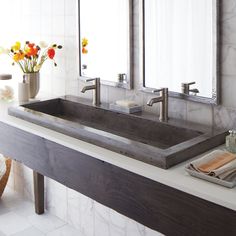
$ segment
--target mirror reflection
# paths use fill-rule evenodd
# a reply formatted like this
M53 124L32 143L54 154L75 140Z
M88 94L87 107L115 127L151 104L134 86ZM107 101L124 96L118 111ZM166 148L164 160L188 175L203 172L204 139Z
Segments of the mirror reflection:
M80 0L79 15L80 19L80 75L88 77L100 77L102 82L102 83L129 88L130 86L130 43L131 39L130 32L130 8L131 0Z
M168 87L170 91L209 98L215 99L217 87L216 72L217 74L216 51L216 1L212 0L144 0L143 4L144 26L143 24L144 34L144 65L145 69L144 74L144 87L156 88L163 87Z

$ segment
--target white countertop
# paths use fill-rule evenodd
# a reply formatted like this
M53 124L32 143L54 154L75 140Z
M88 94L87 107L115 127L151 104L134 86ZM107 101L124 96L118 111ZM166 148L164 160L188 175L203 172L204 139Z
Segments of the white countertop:
M0 102L0 121L1 121L12 126L37 135L83 153L84 153L93 157L107 162L132 172L177 189L191 194L201 198L215 203L234 210L236 211L236 188L230 189L190 176L185 172L184 168L189 161L189 160L167 170L162 169L142 162L100 147L68 136L17 118L7 115L7 107L13 105L13 103ZM194 158L198 158L205 154L203 154Z

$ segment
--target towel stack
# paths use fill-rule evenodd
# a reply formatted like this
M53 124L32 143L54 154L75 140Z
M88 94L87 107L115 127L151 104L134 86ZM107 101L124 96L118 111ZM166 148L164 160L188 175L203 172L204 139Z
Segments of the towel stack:
M236 181L236 154L233 154L229 152L221 150L216 150L201 158L190 163L190 167L191 169L204 174L227 181L232 182L232 181Z

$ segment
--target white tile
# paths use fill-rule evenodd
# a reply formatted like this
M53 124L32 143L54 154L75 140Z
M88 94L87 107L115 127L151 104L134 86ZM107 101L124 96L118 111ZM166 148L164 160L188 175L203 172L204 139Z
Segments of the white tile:
M186 120L187 114L187 102L184 100L172 98L169 98L169 118L174 118L184 120Z
M188 121L197 123L210 126L213 124L213 106L194 102L187 102L187 119Z
M123 230L125 229L128 218L115 211L111 209L110 210L110 224Z
M65 15L76 15L78 11L77 0L65 0Z
M24 230L12 235L13 236L43 236L46 235L39 230L34 227L29 227L29 228Z
M66 221L67 219L67 188L63 185L55 181L48 178L46 180L46 207L49 212L50 213Z
M1 230L0 232L0 236L6 236L6 234L4 234Z
M45 233L47 233L56 229L66 224L65 222L58 218L54 216L49 214L50 213L45 212L45 213L41 215L37 215L35 214L27 217L28 220L30 224L34 226L36 228Z
M7 190L7 192L4 192L4 193L1 199L1 204L7 208L11 210L21 205L21 204L23 200L22 196L21 196L16 192L12 190Z
M44 15L48 16L50 15L51 17L52 11L52 0L41 0L41 12L42 16L46 16Z
M84 234L81 234L83 233L79 231L68 225L64 225L66 226L61 227L58 229L53 231L46 234L48 236L84 236Z
M60 16L54 16L52 19L52 35L60 36L64 36L65 32L65 18L66 17L62 16L58 15Z
M145 236L164 236L164 235L147 227L145 227Z
M77 24L76 20L77 20L75 16L65 16L65 36L76 36L78 33Z
M236 114L236 110L231 109L221 106L214 106L214 126L218 128L231 129L233 128L234 130L236 127L236 119L235 121Z
M145 236L145 227L142 225L131 219L130 218L127 222L127 230L126 228L127 232L126 231L127 235L134 236L134 235L137 236Z
M222 57L221 74L224 75L231 76L235 76L236 74L236 70L235 63L234 63L236 59L236 54L234 46L233 47L230 43L229 45L223 45L222 50Z
M20 216L27 217L32 215L35 214L35 210L34 205L32 202L27 201L23 201L19 204L20 205L14 208L12 208L12 212L13 212Z
M15 173L14 176L14 189L18 194L19 196L23 197L24 195L24 177L23 175L19 175Z
M133 236L131 235L127 235L126 233L126 229L121 228L114 225L110 225L110 236Z
M80 206L79 209L81 216L81 226L80 230L87 236L94 236L94 201L91 199L81 194L80 193L80 198L79 202Z
M36 40L40 37L41 21L41 17L40 15L36 17L34 16L36 15L30 15L28 21L29 19L29 27L30 27L28 31L29 33L29 40L31 40L36 42L39 40Z
M36 18L41 14L40 8L41 10L41 0L39 0L33 1L31 0L26 3L29 4L28 8L27 10L29 11L24 13L29 14L33 17ZM25 5L26 4L22 5L25 6Z
M64 15L65 13L65 1L72 1L70 0L52 0L53 11L53 15Z
M235 93L236 83L236 77L234 76L222 76L222 80L223 79L221 83L222 85L222 96L221 94L222 104L225 108L226 107L234 109L236 108L236 96L231 96Z
M4 205L1 199L0 200L0 215L2 215L10 212L10 209L5 206Z
M42 16L41 23L41 35L44 36L50 35L52 32L52 17L50 16ZM47 39L42 40L44 41Z
M27 167L28 166L23 166L24 178L24 191L23 195L24 193L24 198L28 199L32 201L34 201L34 194L33 177L33 170Z
M95 217L94 231L96 234L97 235L109 236L110 234L110 230L109 223L110 219L109 214L109 208L106 207L97 202L94 201Z
M80 197L80 193L77 192L69 188L68 189L68 202L67 215L68 223L74 226L75 228L80 229L81 215L79 210L79 206L80 200L79 202Z
M15 213L11 212L9 213L5 213L7 214L0 215L0 228L3 233L7 235L10 235L21 231L30 227L30 225L26 218L20 216Z
M108 89L108 102L114 102L118 100L124 99L125 97L125 89L110 87Z

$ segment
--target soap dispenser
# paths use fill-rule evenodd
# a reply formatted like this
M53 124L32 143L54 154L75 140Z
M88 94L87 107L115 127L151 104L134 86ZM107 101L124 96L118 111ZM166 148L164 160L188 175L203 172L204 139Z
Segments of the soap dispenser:
M230 135L226 136L226 148L229 152L236 153L236 131L234 130L229 130L229 134Z

